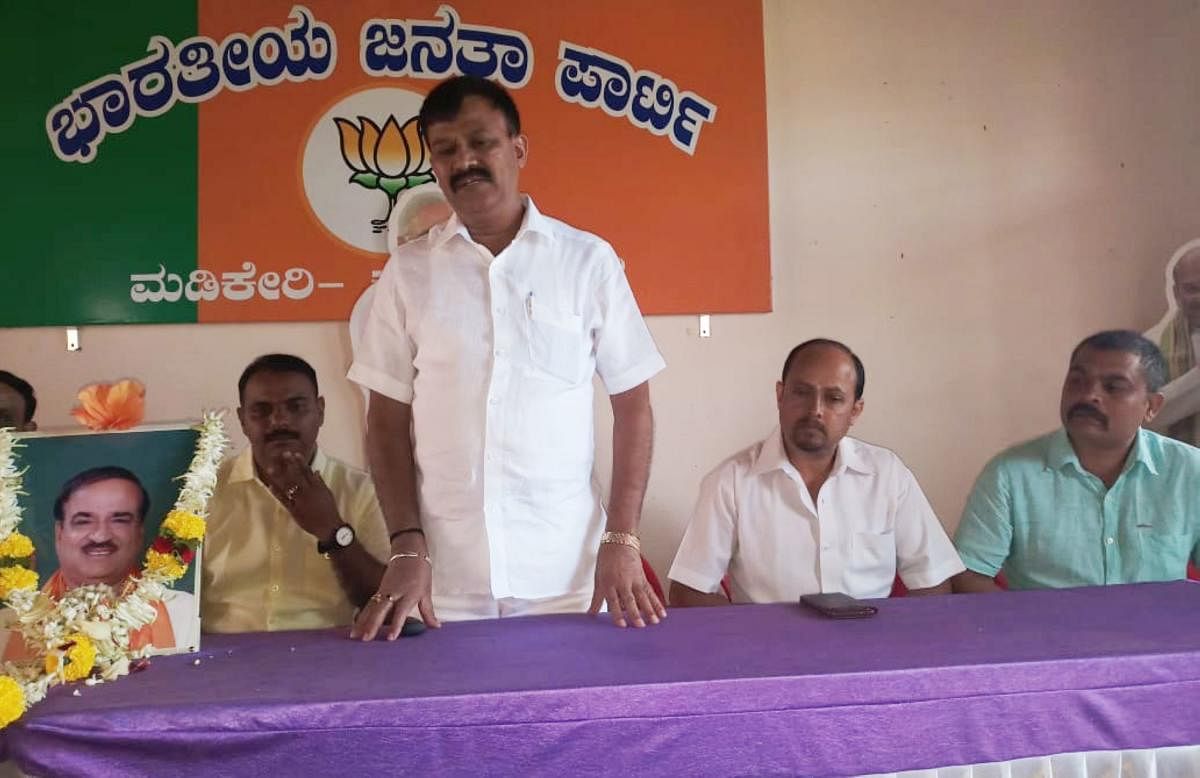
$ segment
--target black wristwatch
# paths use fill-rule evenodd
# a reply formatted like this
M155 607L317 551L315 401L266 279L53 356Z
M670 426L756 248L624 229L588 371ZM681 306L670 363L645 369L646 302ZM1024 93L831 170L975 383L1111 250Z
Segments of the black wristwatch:
M335 531L332 538L327 541L318 541L317 546L318 553L326 555L346 548L352 545L355 540L355 533L353 527L343 522Z

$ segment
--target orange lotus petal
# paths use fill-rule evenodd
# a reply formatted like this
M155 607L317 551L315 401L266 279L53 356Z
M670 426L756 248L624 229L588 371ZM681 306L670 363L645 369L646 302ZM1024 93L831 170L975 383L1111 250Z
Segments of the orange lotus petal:
M96 418L85 412L82 408L76 407L69 412L80 424L91 429L96 429L98 422Z
M107 400L110 417L110 429L127 429L140 423L144 416L144 404L145 388L141 383L131 379L126 379L119 382L110 390Z
M87 386L79 392L78 397L81 404L71 411L71 415L82 424L93 430L104 430L127 429L141 422L144 416L144 386L135 380L127 379L114 384L95 384Z
M71 411L71 415L84 426L94 430L103 428L105 411L104 399L108 393L108 385L100 384L94 384L83 388L77 395L80 405Z
M389 177L398 177L404 175L409 167L409 153L404 136L394 116L389 116L384 126L378 143L375 149L375 157L376 169L383 175Z
M82 388L76 396L81 405L75 410L90 418L99 418L103 416L109 385L105 384L93 384Z
M335 117L334 121L338 129L340 137L341 152L345 162L353 170L357 172L368 172L368 168L364 162L360 149L361 133L360 129L351 122L339 117Z
M419 128L418 117L413 117L403 125L402 132L408 152L409 166L408 175L424 174L429 172L429 165L424 142Z
M363 162L369 166L375 162L375 151L380 139L381 132L379 127L367 117L359 116L359 121L362 129L360 137L359 150ZM372 172L380 173L377 167Z

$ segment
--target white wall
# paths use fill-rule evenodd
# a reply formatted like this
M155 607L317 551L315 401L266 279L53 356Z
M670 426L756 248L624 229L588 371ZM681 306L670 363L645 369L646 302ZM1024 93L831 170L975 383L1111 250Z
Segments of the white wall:
M867 407L856 434L897 450L915 471L945 523L952 529L976 471L997 449L1056 425L1058 391L1070 346L1096 329L1118 326L1146 329L1164 311L1162 268L1175 247L1200 234L1200 8L1193 2L927 0L866 2L768 0L765 27L770 146L774 313L714 318L712 338L697 338L695 317L655 317L650 326L671 367L652 384L659 433L643 528L647 553L661 574L669 564L702 474L727 454L765 434L774 421L773 384L788 347L811 336L839 337L859 352L867 366ZM82 330L83 351L67 355L61 329L0 330L0 365L36 383L42 427L68 425L75 390L87 382L137 376L148 386L147 421L194 418L200 408L236 405L236 379L245 363L263 352L286 349L310 359L320 374L329 409L322 442L331 453L361 464L362 406L356 391L341 378L350 356L345 324L107 327ZM601 431L600 471L608 472L608 431ZM601 403L602 430L610 419Z

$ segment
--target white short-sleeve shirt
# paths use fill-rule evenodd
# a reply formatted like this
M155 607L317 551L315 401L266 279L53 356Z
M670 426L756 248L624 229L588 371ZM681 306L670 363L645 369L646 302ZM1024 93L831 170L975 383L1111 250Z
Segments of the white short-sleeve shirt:
M887 597L897 573L908 588L929 588L964 570L963 564L912 473L892 451L847 436L839 442L832 471L814 502L800 475L787 458L778 427L768 437L730 457L704 478L694 512L668 577L699 592L714 593L728 572L734 602L795 602L803 593L842 592L861 599Z
M434 562L434 594L475 594L534 599L590 590L604 515L594 478L593 375L598 373L610 395L638 387L665 366L640 313L618 257L606 241L543 215L527 197L525 215L515 239L496 256L473 240L456 216L395 250L380 277L363 336L355 351L348 378L371 390L412 406L414 445L422 522Z

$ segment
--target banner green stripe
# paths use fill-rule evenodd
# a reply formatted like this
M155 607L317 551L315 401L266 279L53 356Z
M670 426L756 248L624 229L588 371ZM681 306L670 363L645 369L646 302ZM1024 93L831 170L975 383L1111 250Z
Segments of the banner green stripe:
M56 156L47 132L47 112L77 89L146 56L148 41L157 34L176 42L197 33L197 12L195 2L141 0L119 3L69 4L69 12L53 4L5 3L1 21L10 34L0 52L0 67L9 75L7 115L0 125L5 171L0 197L4 276L0 289L0 326L68 325L107 322L195 322L197 305L184 300L170 305L137 304L129 297L130 275L156 272L160 264L184 277L196 266L197 223L197 107L179 103L161 116L136 119L126 131L105 138L89 163L63 161Z

